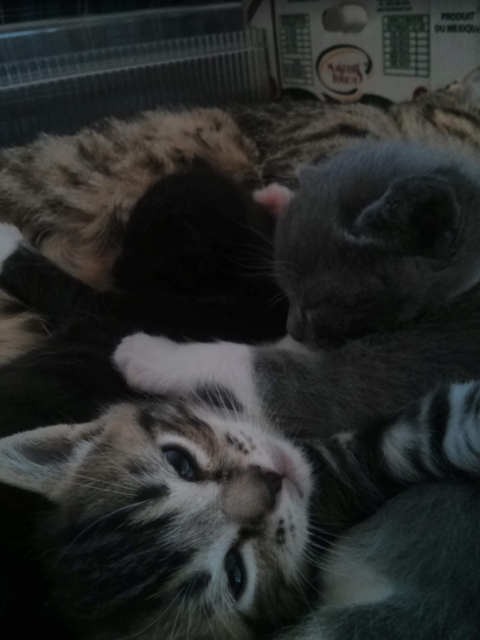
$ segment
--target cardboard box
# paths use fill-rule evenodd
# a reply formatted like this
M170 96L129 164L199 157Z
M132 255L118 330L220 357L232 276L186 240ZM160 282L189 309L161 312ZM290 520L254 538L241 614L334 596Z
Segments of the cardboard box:
M245 16L250 26L265 29L268 43L272 85L277 96L285 93L314 95L321 99L345 102L385 100L398 101L411 99L413 95L426 89L434 89L447 85L480 65L480 2L469 0L365 0L359 2L346 2L327 0L244 0Z

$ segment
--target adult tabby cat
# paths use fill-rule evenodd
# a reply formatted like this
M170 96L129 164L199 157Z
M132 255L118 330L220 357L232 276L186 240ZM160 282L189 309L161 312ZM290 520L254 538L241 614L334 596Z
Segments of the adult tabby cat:
M154 111L126 123L112 119L70 137L43 136L29 146L0 151L0 215L2 221L16 224L34 246L69 273L101 291L114 287L112 266L121 249L127 222L135 203L157 179L190 165L194 158L200 158L221 169L249 190L276 181L289 186L296 185L294 169L300 162L322 161L354 140L407 139L470 153L480 149L480 113L473 87L479 73L474 72L448 89L427 94L415 101L392 106L387 112L365 105L329 105L313 103L276 104L230 111L207 109L173 113ZM0 293L0 359L6 361L40 343L47 335L42 319L25 308L20 310L8 294Z

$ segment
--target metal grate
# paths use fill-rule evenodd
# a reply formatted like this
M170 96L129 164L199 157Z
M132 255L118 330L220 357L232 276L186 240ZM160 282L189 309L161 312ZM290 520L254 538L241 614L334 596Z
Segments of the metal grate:
M60 134L70 133L104 116L125 117L139 111L166 105L206 106L256 102L269 99L266 43L263 31L254 30L207 34L184 38L167 38L166 23L176 17L185 18L186 12L158 11L127 17L82 21L76 27L72 24L51 30L42 29L42 35L35 34L36 43L29 42L30 36L16 35L20 40L5 38L0 44L5 54L0 65L0 147L26 143L41 131ZM32 48L44 55L30 56Z
M174 7L213 4L226 4L224 0L0 0L0 24L15 23L23 23L29 21L49 20L60 18L72 18L93 15L135 11L145 9L164 8L169 5ZM225 0L228 2L233 0Z

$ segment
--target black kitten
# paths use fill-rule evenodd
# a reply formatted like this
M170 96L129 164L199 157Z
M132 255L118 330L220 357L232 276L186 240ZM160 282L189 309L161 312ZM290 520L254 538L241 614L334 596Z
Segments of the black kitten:
M204 161L196 160L188 171L167 176L151 187L138 202L126 226L122 253L112 269L118 285L130 290L151 289L198 294L202 293L229 292L234 288L251 289L250 277L255 277L255 288L261 284L270 289L274 287L267 271L272 259L272 243L275 222L265 209L243 191L230 179L216 172Z

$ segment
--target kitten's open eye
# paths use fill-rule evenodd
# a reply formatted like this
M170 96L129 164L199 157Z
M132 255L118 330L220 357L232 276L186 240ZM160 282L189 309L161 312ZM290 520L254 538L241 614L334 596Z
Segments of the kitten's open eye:
M180 477L188 481L195 481L197 478L197 469L195 464L191 458L190 455L181 449L175 448L165 448L163 451L168 462L177 472Z
M246 578L245 567L241 555L236 549L231 549L225 557L224 565L228 580L229 588L234 599L238 600L244 591L246 584Z

